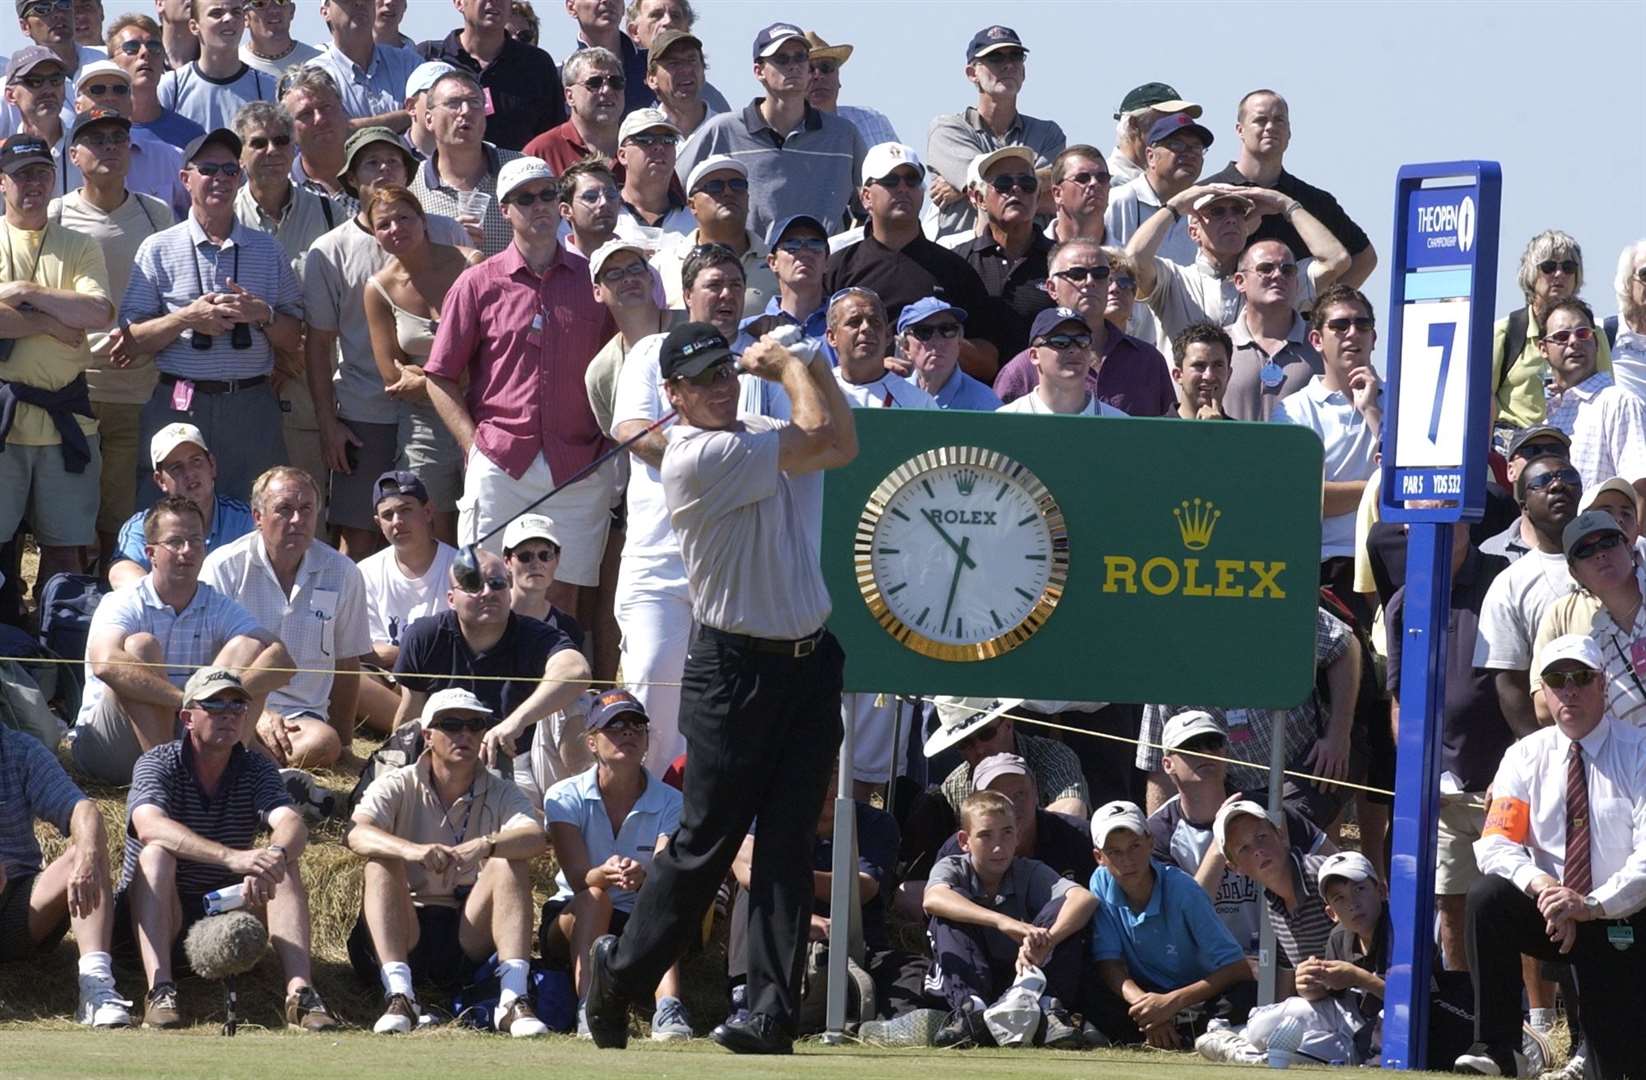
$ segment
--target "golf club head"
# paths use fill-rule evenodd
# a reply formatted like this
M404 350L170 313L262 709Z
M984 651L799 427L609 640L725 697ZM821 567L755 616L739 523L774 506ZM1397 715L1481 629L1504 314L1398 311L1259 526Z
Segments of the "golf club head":
M476 545L470 544L460 548L453 562L452 569L453 580L460 589L472 593L478 592L482 586L482 577Z

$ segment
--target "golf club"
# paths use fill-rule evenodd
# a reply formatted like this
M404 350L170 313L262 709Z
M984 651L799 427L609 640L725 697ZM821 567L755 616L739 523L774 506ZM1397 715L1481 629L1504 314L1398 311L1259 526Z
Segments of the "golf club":
M669 411L630 438L608 450L564 481L479 537L472 543L462 547L453 562L452 575L457 586L467 592L476 592L482 587L482 580L478 557L478 547L502 531L512 522L533 510L566 488L584 479L602 465L675 418L676 412Z

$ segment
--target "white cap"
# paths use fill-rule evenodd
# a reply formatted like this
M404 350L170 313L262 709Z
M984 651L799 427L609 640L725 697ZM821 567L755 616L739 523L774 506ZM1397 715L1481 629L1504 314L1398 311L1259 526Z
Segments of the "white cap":
M1126 829L1144 837L1148 835L1145 815L1137 805L1129 801L1117 800L1104 804L1095 811L1091 820L1091 834L1095 848L1102 848L1110 835L1115 829Z
M589 256L591 282L598 282L599 276L606 261L619 252L630 251L639 255L642 260L649 260L652 254L652 249L638 239L614 237L603 244Z
M1215 735L1227 739L1225 726L1209 713L1201 710L1186 710L1171 717L1166 723L1161 740L1165 752L1172 752L1194 738L1204 735Z
M940 726L926 740L923 750L925 756L929 758L958 743L974 732L986 726L998 717L1022 704L1023 698L977 698L940 695L933 699Z
M152 467L157 470L170 453L180 445L191 443L210 453L209 448L200 429L192 424L182 423L172 423L162 428L151 437L150 452Z
M1225 201L1232 201L1243 205L1249 214L1254 205L1250 199L1243 195L1231 192L1211 192L1198 197L1191 206L1194 211L1200 211L1218 202Z
M735 172L746 179L749 175L747 167L740 159L725 154L717 154L705 158L694 166L687 178L685 189L688 196L696 190L699 181L716 172L725 171Z
M555 180L556 175L550 166L541 158L525 156L506 161L499 171L496 188L499 203L503 202L513 189L525 183L537 180Z
M421 726L426 729L443 713L455 711L475 712L490 717L495 717L495 713L469 690L458 687L450 687L436 692L428 697L419 719Z
M861 171L861 184L887 177L898 167L904 165L913 166L924 180L927 171L921 158L911 146L895 142L883 142L869 148L865 156Z
M127 71L114 61L104 59L84 65L76 76L74 83L76 90L98 76L115 77L128 84L131 82L131 76Z
M1612 477L1594 487L1585 489L1579 501L1579 513L1588 512L1603 493L1614 492L1631 501L1631 504L1638 504L1638 497L1630 482L1620 477Z
M1546 674L1555 663L1565 660L1576 661L1595 671L1604 671L1605 663L1599 646L1593 638L1585 634L1565 634L1546 643L1539 652L1539 674Z
M1269 822L1278 829L1280 824L1268 812L1266 808L1251 800L1241 799L1224 805L1217 813L1213 825L1214 839L1227 858L1229 854L1227 844L1227 827L1230 820L1237 816L1248 816Z
M619 128L618 139L619 146L634 135L657 128L662 128L672 133L678 140L683 134L664 112L656 108L644 108L635 110L624 117Z
M416 67L407 79L404 98L408 100L431 89L434 83L445 74L460 70L451 64L443 61L426 61Z
M1003 160L1018 159L1024 161L1032 171L1036 164L1036 154L1031 148L1021 145L1011 145L998 148L992 152L974 157L967 167L967 186L976 186L982 183L984 176L993 165Z
M1376 869L1365 855L1357 851L1339 851L1328 857L1321 865L1317 874L1317 883L1323 892L1328 879L1335 877L1357 882L1378 879Z
M539 514L524 514L512 521L505 530L502 545L504 551L511 551L526 540L539 539L553 543L558 549L563 547L557 535L554 522L547 516Z

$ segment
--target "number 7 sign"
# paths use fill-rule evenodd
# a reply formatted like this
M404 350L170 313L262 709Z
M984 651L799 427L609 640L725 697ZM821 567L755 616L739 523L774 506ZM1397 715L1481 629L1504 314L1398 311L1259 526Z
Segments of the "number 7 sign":
M1397 468L1455 466L1464 461L1466 426L1468 365L1460 361L1469 355L1469 302L1465 300L1415 301L1404 306L1400 361L1399 414L1409 421L1400 425L1394 463Z

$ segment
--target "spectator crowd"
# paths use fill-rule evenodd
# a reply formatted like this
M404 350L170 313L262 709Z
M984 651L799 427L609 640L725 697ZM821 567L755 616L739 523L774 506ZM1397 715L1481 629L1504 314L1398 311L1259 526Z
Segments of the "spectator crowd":
M1272 88L1224 104L1232 129L1163 81L1121 93L1112 135L1018 110L1032 49L1009 25L984 26L951 58L966 81L917 147L850 93L853 47L783 21L756 30L749 59L717 58L715 87L688 0L566 0L576 47L557 64L531 3L461 0L449 35L415 44L399 30L404 3L325 0L326 42L292 38L293 0L160 0L155 13L104 14L99 0L16 0L24 44L6 62L0 140L0 620L39 636L74 583L84 591L83 684L62 753L0 724L0 962L76 942L81 1024L179 1027L177 944L217 890L236 885L267 927L286 980L287 1025L317 1032L340 1023L311 981L309 905L298 859L318 822L341 817L366 881L349 961L383 1001L377 1033L428 1024L426 1005L492 977L489 1024L516 1037L545 1035L544 971L585 1000L595 939L625 930L651 863L681 823L681 685L695 606L662 470L678 384L730 394L762 430L800 419L781 380L688 365L680 325L736 355L822 354L849 406L1303 425L1324 448L1315 691L1290 709L1006 699L851 699L862 933L855 1030L866 1042L936 1046L1145 1044L1231 1062L1376 1062L1390 946L1389 839L1405 602L1405 527L1380 520L1379 312L1361 289L1380 256L1331 191L1288 172L1289 106ZM1646 1056L1627 1022L1646 1015L1646 407L1646 239L1600 264L1555 227L1524 242L1517 305L1492 337L1495 418L1485 520L1454 529L1446 665L1429 1066L1490 1075L1646 1079ZM750 954L772 946L748 927L759 822L725 882L731 1014L770 1007L742 983ZM807 967L828 938L833 799L817 824ZM657 984L650 1037L687 1040L718 1018L687 1014L677 965ZM128 789L121 868L81 781ZM822 472L790 477L811 559L822 546ZM1259 1007L1255 978L1265 911L1280 947L1277 1001ZM530 867L552 851L557 892L536 905ZM67 852L47 865L33 831L38 819L68 837ZM1268 762L1276 747L1292 775L1270 811ZM817 1025L803 993L778 1045ZM114 956L140 964L145 985L116 986ZM1548 1036L1563 1014L1573 1052L1556 1061ZM321 781L340 772L362 777L353 798ZM459 548L479 544L476 575L459 572Z

